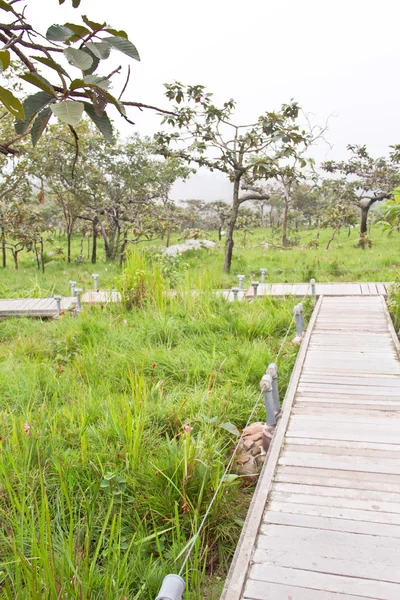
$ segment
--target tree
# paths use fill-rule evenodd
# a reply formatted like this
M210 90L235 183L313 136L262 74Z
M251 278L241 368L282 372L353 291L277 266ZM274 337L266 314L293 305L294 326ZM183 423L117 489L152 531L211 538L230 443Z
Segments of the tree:
M342 197L346 196L347 200L360 209L361 213L360 233L364 237L368 231L368 213L374 203L390 198L390 194L400 183L400 171L399 167L400 153L395 147L387 159L382 157L375 159L370 156L365 145L347 145L351 157L346 161L327 161L321 165L326 172L338 175L337 188L340 192Z
M207 215L209 216L210 224L211 228L216 228L218 231L218 238L221 242L222 236L222 229L225 228L229 215L229 211L230 207L225 201L219 200L209 203L206 207Z
M126 111L127 106L163 111L156 107L138 102L121 100L131 74L128 66L126 81L118 98L110 92L113 75L121 72L121 65L105 77L96 73L98 66L109 58L111 51L121 52L132 59L140 61L139 53L124 31L115 29L104 23L98 23L82 15L82 23L66 23L62 25L52 25L43 36L26 18L26 6L18 10L21 0L1 0L0 5L1 16L0 37L3 47L0 51L0 66L2 71L7 70L12 57L22 69L18 75L22 81L29 83L36 88L36 93L25 98L22 102L10 85L0 88L0 101L16 120L16 134L1 141L0 152L7 155L16 153L15 144L30 133L33 145L35 145L50 121L52 114L68 125L77 143L78 137L75 129L85 113L109 142L113 137L113 128L106 110L109 106L114 107L119 115L130 123ZM80 0L72 0L73 8L80 6ZM58 0L61 5L66 0Z
M228 218L224 267L225 272L230 272L234 243L234 232L240 206L245 202L251 200L262 199L262 195L250 189L244 194L242 183L249 174L255 179L272 177L276 169L276 162L283 158L289 158L298 146L307 145L307 136L296 123L299 112L297 103L284 104L278 112L266 112L250 125L235 125L232 120L235 103L232 99L217 107L213 101L212 94L206 92L204 85L184 86L177 82L166 86L166 94L168 99L177 103L172 114L165 117L162 122L179 130L172 132L160 132L155 136L161 151L165 156L176 155L188 161L225 173L233 185L232 201ZM173 142L177 143L176 150L172 149Z

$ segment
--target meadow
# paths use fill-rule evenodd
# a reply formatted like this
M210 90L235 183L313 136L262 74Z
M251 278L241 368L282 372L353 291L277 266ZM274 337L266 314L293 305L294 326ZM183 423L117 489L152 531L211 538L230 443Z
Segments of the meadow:
M100 288L116 287L122 291L125 301L122 305L88 306L75 319L69 313L56 320L7 319L0 322L0 597L5 599L150 600L156 596L164 574L178 572L187 547L223 474L238 435L259 395L259 381L267 365L274 361L291 321L295 299L261 299L256 302L228 303L212 293L212 289L231 287L241 271L249 284L265 266L270 281L307 281L313 276L319 281L391 281L397 276L398 239L385 237L377 231L372 248L364 251L354 247L358 232L342 232L327 254L323 248L331 232L322 231L320 248L308 248L316 231L301 231L299 247L281 250L275 233L268 230L249 235L246 248L241 247L242 233L238 232L232 275L221 274L223 247L185 254L176 261L162 262L134 251L122 273L118 266L100 261L97 265L76 261L69 265L49 256L45 274L38 273L29 253L22 257L18 273L10 267L1 272L0 297L68 295L70 278L86 289L92 289L91 273L100 273ZM227 477L185 569L189 599L218 599L254 487L240 477ZM298 352L288 336L278 359L282 399ZM400 306L394 294L390 305L398 323ZM260 402L254 420L266 419ZM162 292L170 287L178 291L172 298ZM79 256L79 239L75 239L73 257ZM306 315L310 315L311 303L306 302Z

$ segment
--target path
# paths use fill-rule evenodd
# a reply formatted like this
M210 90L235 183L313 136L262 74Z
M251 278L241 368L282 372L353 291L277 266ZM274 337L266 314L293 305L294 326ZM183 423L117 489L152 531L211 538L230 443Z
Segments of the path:
M267 462L261 474L222 597L226 600L357 600L363 599L394 600L400 599L400 375L399 344L383 296L320 297L315 309L297 359Z
M0 299L0 318L9 317L55 317L57 314L57 304L55 299L51 297L46 298L16 299ZM72 310L76 305L76 298L72 297L63 297L61 300L61 310L64 311Z
M391 283L382 283L370 282L360 283L338 282L336 283L316 283L316 295L333 296L348 296L359 295L363 296L378 295L387 295ZM279 296L292 295L302 297L306 295L311 295L311 289L309 283L292 283L270 284L267 283L258 285L257 296ZM253 286L246 291L246 299L253 298L254 293Z

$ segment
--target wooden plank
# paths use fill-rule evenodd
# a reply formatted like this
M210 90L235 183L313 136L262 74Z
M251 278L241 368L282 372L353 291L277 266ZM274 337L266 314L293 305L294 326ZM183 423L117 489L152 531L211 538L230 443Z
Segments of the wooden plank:
M322 497L329 497L366 500L373 502L388 502L400 505L400 494L397 492L390 492L379 490L369 490L353 489L320 485L315 484L311 485L298 483L275 482L274 487L274 492L299 494L312 496L316 494Z
M324 590L318 590L288 585L265 582L249 579L246 584L244 595L244 600L362 600L363 597L346 594L331 593Z
M357 470L350 472L347 470L339 470L328 467L318 469L307 466L280 466L277 470L277 474L282 473L292 473L299 477L299 481L302 476L316 476L320 478L329 478L346 479L350 478L354 480L354 482L361 482L365 485L365 489L376 489L373 487L371 488L370 485L374 484L394 486L400 485L400 475L375 473L373 479L368 472L364 472ZM388 487L396 492L396 488Z
M268 510L264 517L264 522L261 528L261 533L265 533L267 525L274 524L288 526L294 526L308 528L315 528L320 530L337 531L375 536L377 537L384 536L386 540L389 537L400 539L400 526L346 519L308 515L287 513L283 512L275 512Z
M310 577L310 571L306 570L281 567L273 565L264 565L254 564L250 571L250 579L301 587L309 587L311 580L313 589L319 589L328 592L333 592L358 595L364 598L372 598L382 600L398 600L400 596L400 585L395 583L379 582L364 578L349 577L315 572Z
M289 421L291 409L294 400L298 382L306 355L309 341L320 309L323 301L323 296L320 296L312 315L291 376L284 401L282 415L278 423L275 434L269 449L268 459L265 463L258 482L246 519L230 570L222 593L221 600L240 600L256 538L257 533L260 526L268 494L272 484L274 474L278 461L286 430Z

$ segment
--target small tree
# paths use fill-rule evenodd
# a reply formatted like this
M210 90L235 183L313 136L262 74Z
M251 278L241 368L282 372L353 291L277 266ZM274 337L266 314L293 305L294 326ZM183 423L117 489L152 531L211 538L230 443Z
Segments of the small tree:
M347 200L360 209L361 213L360 233L364 237L368 231L368 213L374 203L390 198L391 191L400 184L400 171L399 167L400 153L396 148L390 153L389 158L382 157L375 159L370 156L365 145L347 145L351 156L347 161L329 161L322 164L322 168L329 173L336 174L340 177L336 180L338 190L343 198L345 192Z
M254 179L273 177L276 169L276 162L283 157L289 158L298 146L307 145L307 136L296 123L299 112L297 103L284 104L278 112L266 112L250 125L237 125L233 123L233 113L236 103L231 99L220 106L216 106L210 93L202 85L186 86L178 83L166 86L166 95L172 101L176 101L173 114L165 117L163 122L179 130L174 132L159 132L156 137L161 153L166 156L175 155L202 166L225 173L233 185L232 200L227 225L227 230L224 269L228 273L231 267L234 243L234 232L240 206L246 201L262 199L263 195L251 190L243 194L243 180L250 175ZM171 146L173 142L177 142L176 151Z

